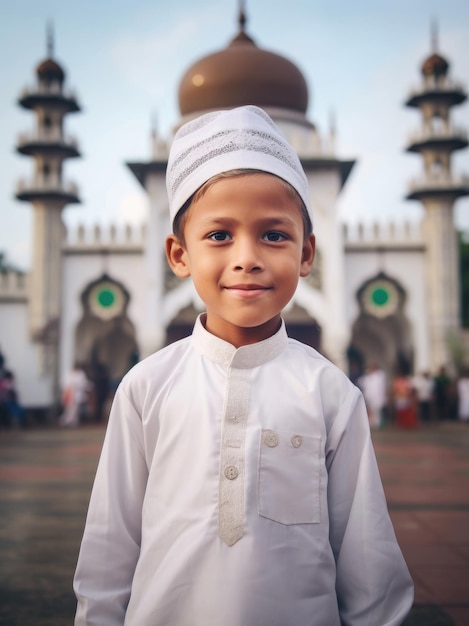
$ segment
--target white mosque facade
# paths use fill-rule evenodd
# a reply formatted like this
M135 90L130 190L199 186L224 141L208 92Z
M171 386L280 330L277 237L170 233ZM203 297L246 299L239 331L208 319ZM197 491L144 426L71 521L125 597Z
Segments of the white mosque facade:
M296 294L284 314L291 334L315 347L353 376L370 360L378 362L391 376L401 364L414 371L435 370L444 364L452 366L451 342L469 345L467 333L461 327L457 234L454 225L454 204L459 197L469 194L469 178L452 174L451 153L468 145L466 132L451 125L451 109L466 100L464 88L450 77L448 63L435 49L424 62L420 87L409 95L406 104L420 111L421 126L405 148L421 157L423 175L410 183L407 198L421 201L425 215L420 225L358 226L353 233L339 220L337 200L355 163L336 155L333 129L324 136L306 116L308 89L302 73L286 58L259 48L246 32L244 15L240 15L239 32L226 48L193 63L182 78L179 90L180 124L208 110L251 104L262 106L272 116L298 152L309 180L318 254L312 274L300 282ZM65 87L65 75L49 49L49 57L37 67L37 84L21 93L18 103L36 117L36 131L19 137L16 149L31 160L33 171L30 180L18 183L16 198L30 203L34 218L32 270L25 274L6 267L0 274L0 348L16 376L20 398L27 408L45 408L57 404L64 376L76 361L82 363L91 378L98 364L104 365L116 384L133 363L167 343L187 334L203 306L189 279L182 282L171 276L164 258L164 240L170 229L164 177L170 141L154 136L151 159L126 164L148 194L149 216L144 228L138 231L112 226L105 232L97 227L90 237L83 227L67 234L61 212L68 203L79 202L79 190L63 176L67 159L79 156L78 143L64 132L66 117L80 109L75 95Z

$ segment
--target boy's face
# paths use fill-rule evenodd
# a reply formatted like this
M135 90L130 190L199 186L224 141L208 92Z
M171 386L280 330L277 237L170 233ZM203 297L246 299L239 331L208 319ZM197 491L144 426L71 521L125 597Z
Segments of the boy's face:
M190 205L185 221L183 244L172 234L167 239L166 248L169 264L178 277L192 277L197 291L207 308L206 327L208 331L238 347L268 338L279 329L280 314L295 292L299 277L309 275L314 258L315 240L313 234L305 239L302 215L297 202L290 195L282 182L272 175L255 173L240 177L222 179L209 186L203 195Z

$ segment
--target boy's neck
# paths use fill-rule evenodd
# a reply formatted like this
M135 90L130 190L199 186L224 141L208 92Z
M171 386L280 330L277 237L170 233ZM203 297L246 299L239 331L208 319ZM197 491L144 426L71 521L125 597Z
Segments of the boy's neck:
M262 325L250 328L248 327L241 327L233 325L227 326L225 324L221 330L216 323L213 323L208 315L204 314L201 319L203 325L208 332L216 336L237 348L247 345L251 345L265 340L277 333L281 325L281 318L280 314Z

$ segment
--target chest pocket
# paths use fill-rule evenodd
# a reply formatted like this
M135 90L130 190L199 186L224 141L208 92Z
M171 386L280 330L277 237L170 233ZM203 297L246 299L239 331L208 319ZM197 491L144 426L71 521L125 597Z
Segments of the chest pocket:
M261 516L286 525L316 523L321 522L320 501L321 451L321 438L280 431L263 429L261 433L258 468L258 511Z

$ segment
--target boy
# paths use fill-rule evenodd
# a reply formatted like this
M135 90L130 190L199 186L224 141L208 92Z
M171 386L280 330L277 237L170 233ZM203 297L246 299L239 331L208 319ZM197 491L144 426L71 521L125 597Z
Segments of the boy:
M339 370L311 348L288 338L280 314L294 293L300 276L307 276L313 263L315 243L311 224L307 181L299 160L269 117L260 109L250 106L205 115L181 127L174 140L168 164L167 183L173 231L165 243L169 264L178 277L191 277L206 307L191 336L161 350L132 369L123 380L116 395L93 490L75 578L78 605L75 625L188 626L398 626L413 603L412 583L392 530L373 451L362 395Z

